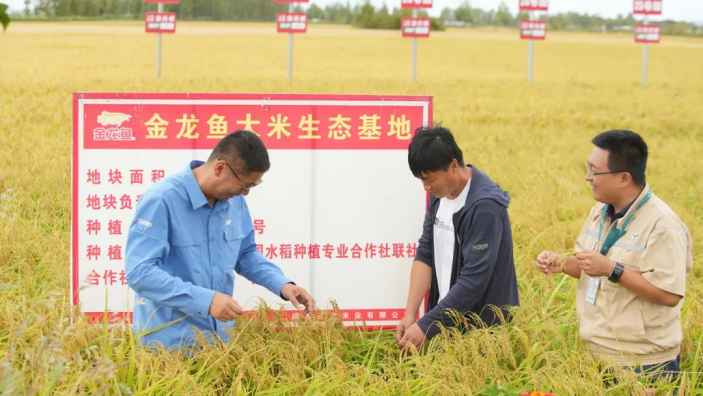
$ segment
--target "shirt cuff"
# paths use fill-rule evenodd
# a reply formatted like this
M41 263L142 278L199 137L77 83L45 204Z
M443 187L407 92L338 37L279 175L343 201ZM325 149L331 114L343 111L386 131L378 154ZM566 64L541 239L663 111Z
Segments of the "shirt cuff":
M430 340L440 332L439 322L435 321L432 321L429 316L426 314L416 322L418 326L426 336L427 340Z
M284 286L289 283L295 285L295 283L291 280L285 277L286 276L281 276L281 277L273 281L269 290L273 293L279 295L279 297L285 301L289 301L287 299L283 297L281 293Z
M209 310L216 291L200 287L193 287L192 292L193 301L191 309L191 313L199 316L206 319L210 317Z

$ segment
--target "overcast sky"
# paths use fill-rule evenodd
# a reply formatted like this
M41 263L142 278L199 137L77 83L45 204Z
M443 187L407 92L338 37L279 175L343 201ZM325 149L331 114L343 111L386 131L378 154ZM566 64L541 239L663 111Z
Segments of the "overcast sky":
M549 12L553 14L572 11L581 13L596 14L605 17L614 17L620 14L626 15L633 10L633 0L551 0ZM651 18L652 20L669 19L703 23L703 0L663 0L663 16ZM438 16L442 9L446 7L457 8L464 0L434 0L434 6L430 13ZM485 9L496 9L502 0L469 0L470 6ZM11 11L21 11L24 7L24 0L0 0L0 2L9 3ZM390 9L399 5L401 0L369 0L378 7L385 3ZM316 4L322 7L326 5L341 2L338 0L310 0L310 4ZM505 2L513 12L517 12L518 0L507 0ZM341 0L342 3L358 4L365 0ZM260 0L264 1L274 1L272 0Z

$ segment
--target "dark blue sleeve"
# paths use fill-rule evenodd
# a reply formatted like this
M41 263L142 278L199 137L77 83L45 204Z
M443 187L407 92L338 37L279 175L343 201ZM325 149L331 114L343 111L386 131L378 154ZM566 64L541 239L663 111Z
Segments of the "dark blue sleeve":
M414 260L422 262L431 267L434 267L434 253L433 238L434 216L431 209L432 203L436 199L432 196L429 201L425 216L422 235L419 241L418 246Z
M505 208L493 200L478 203L472 221L464 221L459 233L463 258L463 262L456 282L450 289L447 295L430 311L418 321L418 325L425 333L429 340L440 332L440 324L446 327L454 326L455 322L446 310L455 310L461 313L466 313L472 310L478 301L484 294L493 272L497 259L503 231L503 223L502 219Z

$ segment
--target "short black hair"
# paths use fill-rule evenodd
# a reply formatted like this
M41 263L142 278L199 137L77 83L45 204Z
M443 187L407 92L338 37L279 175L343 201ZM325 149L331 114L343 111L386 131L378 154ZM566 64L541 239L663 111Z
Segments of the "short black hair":
M415 177L420 178L430 172L442 171L446 171L454 159L461 166L465 166L461 149L458 146L450 130L444 127L440 124L436 124L433 128L428 126L424 126L417 129L408 149L408 161L411 172Z
M630 130L610 130L601 133L592 139L592 143L596 146L609 152L608 166L611 171L622 171L630 173L636 186L643 186L647 183L645 174L648 156L648 149L646 143L640 135Z
M267 172L270 168L270 164L268 152L264 144L258 135L253 132L245 130L237 130L224 137L217 145L209 157L209 161L220 159L226 160L229 164L241 164L244 173L259 172Z

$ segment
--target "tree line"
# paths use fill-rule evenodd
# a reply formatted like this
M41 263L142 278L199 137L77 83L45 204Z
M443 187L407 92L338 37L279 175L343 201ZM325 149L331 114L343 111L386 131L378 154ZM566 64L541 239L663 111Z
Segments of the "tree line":
M25 11L19 18L32 19L142 19L145 11L156 11L156 4L145 3L141 0L25 0ZM275 3L271 0L180 0L179 4L165 6L165 12L177 12L179 20L226 21L274 21L276 13L288 11L288 4ZM339 2L321 7L313 2L303 5L296 5L294 11L307 12L310 22L317 23L351 24L357 27L375 29L400 29L401 18L411 16L411 11L398 7L389 8L385 5L376 7L368 2L364 3ZM476 26L517 27L520 20L529 18L525 13L512 14L504 1L496 9L488 10L472 7L467 0L455 7L443 9L439 18L432 18L432 30L444 30L444 25L472 27ZM592 15L570 12L538 17L547 21L549 30L615 31L630 28L638 22L632 14L608 18ZM662 26L662 35L688 35L703 36L703 26L686 22L667 20L658 23ZM420 9L419 16L427 16L427 12Z

